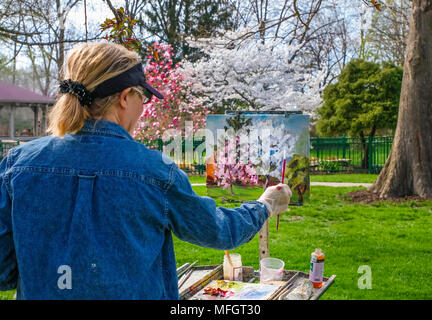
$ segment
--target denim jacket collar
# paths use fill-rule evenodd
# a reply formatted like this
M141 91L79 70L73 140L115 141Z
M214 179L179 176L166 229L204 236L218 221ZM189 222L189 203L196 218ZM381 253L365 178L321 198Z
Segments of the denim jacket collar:
M132 136L121 126L118 124L107 120L99 119L98 120L94 119L86 119L84 125L81 130L76 133L79 134L93 134L118 137L126 139L133 140Z

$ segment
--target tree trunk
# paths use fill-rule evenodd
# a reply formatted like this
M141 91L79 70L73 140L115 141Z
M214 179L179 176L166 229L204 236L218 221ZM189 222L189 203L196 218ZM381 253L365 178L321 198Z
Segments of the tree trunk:
M370 165L369 157L371 157L370 152L371 148L370 144L372 143L374 136L376 132L376 125L373 125L370 134L366 140L366 138L363 133L364 132L360 132L361 141L364 154L361 165L362 170L363 169L368 169L370 173L369 163Z
M230 183L230 187L231 195L234 195L233 183Z
M58 67L58 79L59 81L64 78L65 70L63 70L64 60L64 36L65 34L64 29L60 29L58 41L59 41L58 50L57 69Z
M360 132L360 135L363 152L363 156L361 164L361 168L363 169L367 169L369 156L369 150L367 142L363 132Z
M64 76L63 63L64 65L64 45L65 33L66 13L67 15L66 9L62 10L61 6L61 2L58 0L56 2L57 13L57 17L59 22L59 31L57 41L58 39L57 55L57 57L56 61L58 70L58 81L62 80Z
M413 4L409 28L409 33L405 60L397 127L391 152L384 167L375 183L368 190L378 193L382 198L416 195L423 197L432 197L432 92L431 88L432 78L432 0L413 0Z
M299 196L298 201L298 203L303 204L303 195L305 194L307 187L306 189L306 185L300 185L294 189L297 190Z
M265 182L263 190L264 188L264 190L268 187L269 181L270 176L268 175L266 175L266 179Z

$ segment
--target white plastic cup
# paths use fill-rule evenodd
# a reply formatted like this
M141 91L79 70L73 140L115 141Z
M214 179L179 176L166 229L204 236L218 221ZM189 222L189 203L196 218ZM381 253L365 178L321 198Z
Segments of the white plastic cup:
M281 281L283 278L284 265L285 265L284 261L274 258L263 258L260 262L260 281L261 283L271 281Z

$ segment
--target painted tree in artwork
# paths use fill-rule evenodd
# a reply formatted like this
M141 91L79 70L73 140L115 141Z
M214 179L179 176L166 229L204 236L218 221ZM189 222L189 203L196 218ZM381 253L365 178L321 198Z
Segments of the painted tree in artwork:
M216 179L218 186L222 186L224 190L225 189L230 188L231 195L234 195L235 193L233 186L237 184L246 185L257 184L258 180L258 175L251 162L244 163L241 161L237 161L231 152L229 152L229 143L230 142L226 141L224 152L219 152L220 156L217 157L217 163L214 175ZM235 144L240 144L240 137L234 138Z
M287 165L285 176L286 178L286 182L290 187L292 191L298 193L298 203L303 204L303 195L308 191L309 187L309 181L310 167L309 158L305 155L299 154L295 154L292 159Z
M226 136L221 137L218 143L218 150L224 150L218 152L216 168L214 174L217 184L225 189L230 188L231 195L235 195L233 185L238 184L245 185L256 184L258 181L257 173L252 164L249 160L241 161L241 156L248 153L249 144L242 141L241 136L247 135L248 131L247 127L251 124L251 119L247 119L243 116L239 114L232 117L227 117L225 126L224 127Z
M250 133L250 137L249 138L251 146L249 153L251 162L255 167L259 175L265 177L264 190L269 184L272 177L276 180L281 180L282 166L284 154L287 159L289 159L294 155L297 136L294 132L287 130L284 126L275 124L271 118L266 120L258 121L249 127Z

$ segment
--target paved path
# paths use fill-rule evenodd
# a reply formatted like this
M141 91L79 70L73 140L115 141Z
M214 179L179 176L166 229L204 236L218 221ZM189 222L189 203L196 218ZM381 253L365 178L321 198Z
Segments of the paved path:
M373 184L371 183L355 183L337 182L311 182L311 185L314 186L321 186L340 187L358 187L360 186L368 188L369 187Z
M311 186L320 186L339 187L365 187L367 188L371 186L373 184L371 183L353 183L335 182L311 182ZM204 183L192 183L192 186L206 186L206 184Z

